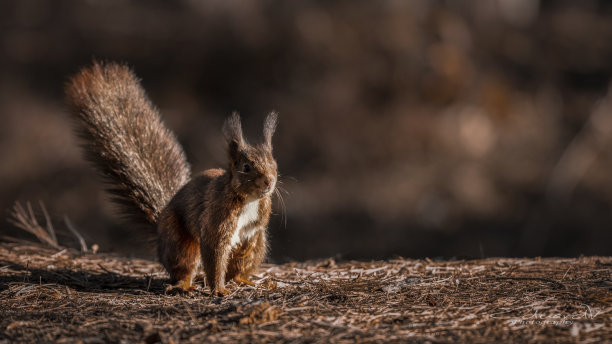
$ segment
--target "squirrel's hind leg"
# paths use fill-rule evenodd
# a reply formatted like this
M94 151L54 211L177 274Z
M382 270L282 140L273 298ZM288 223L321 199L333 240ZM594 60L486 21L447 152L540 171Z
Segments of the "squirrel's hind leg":
M161 214L158 226L158 254L160 261L166 269L170 275L171 285L165 291L172 293L188 293L194 290L193 281L197 270L198 260L200 256L200 247L199 238L195 238L179 224L176 217L172 212L168 211Z

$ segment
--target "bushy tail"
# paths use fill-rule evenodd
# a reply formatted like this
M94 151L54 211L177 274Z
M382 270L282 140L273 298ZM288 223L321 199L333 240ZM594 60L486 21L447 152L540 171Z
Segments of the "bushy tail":
M190 168L183 151L172 132L165 127L157 110L149 100L138 79L128 67L114 63L94 62L92 66L83 69L68 81L66 88L67 101L74 117L78 119L78 133L84 140L83 146L87 157L106 177L110 185L108 190L128 218L142 224L155 224L161 211L174 195L190 179Z

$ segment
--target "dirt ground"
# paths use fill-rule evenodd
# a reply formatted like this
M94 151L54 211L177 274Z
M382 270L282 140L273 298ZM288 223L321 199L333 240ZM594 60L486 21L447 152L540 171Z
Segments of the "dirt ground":
M514 259L496 258L481 260L438 261L401 259L369 262L337 262L331 260L263 266L254 277L257 287L246 287L230 284L231 295L224 298L210 297L205 287L188 296L173 296L163 294L167 276L158 263L103 254L83 254L73 250L55 250L24 243L0 243L0 343L39 342L81 343L122 342L128 343L231 342L424 342L439 343L462 342L488 343L497 342L612 342L612 257L602 257Z

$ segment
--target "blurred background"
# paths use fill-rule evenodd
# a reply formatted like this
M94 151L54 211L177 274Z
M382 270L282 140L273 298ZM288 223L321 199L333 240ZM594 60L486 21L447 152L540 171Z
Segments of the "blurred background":
M278 204L270 228L272 262L327 257L374 259L398 256L413 257L570 256L612 254L612 97L612 2L605 1L498 0L494 1L224 1L30 0L0 2L0 208L7 217L14 201L31 201L43 220L38 201L45 203L64 244L74 246L63 220L65 214L90 243L98 243L102 251L149 257L154 253L117 216L96 173L82 159L63 100L63 85L69 76L94 58L126 62L131 66L183 145L194 171L226 165L221 127L224 118L236 109L242 114L246 135L253 141L260 140L263 117L270 110L280 111L280 125L274 139L276 156L286 191L286 225ZM27 238L4 219L0 225L0 234Z

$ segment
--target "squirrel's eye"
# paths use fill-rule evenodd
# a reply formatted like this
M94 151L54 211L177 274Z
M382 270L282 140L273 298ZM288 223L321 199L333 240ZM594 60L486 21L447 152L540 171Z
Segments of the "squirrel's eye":
M243 172L248 173L251 169L251 168L249 164L244 164L243 168Z

